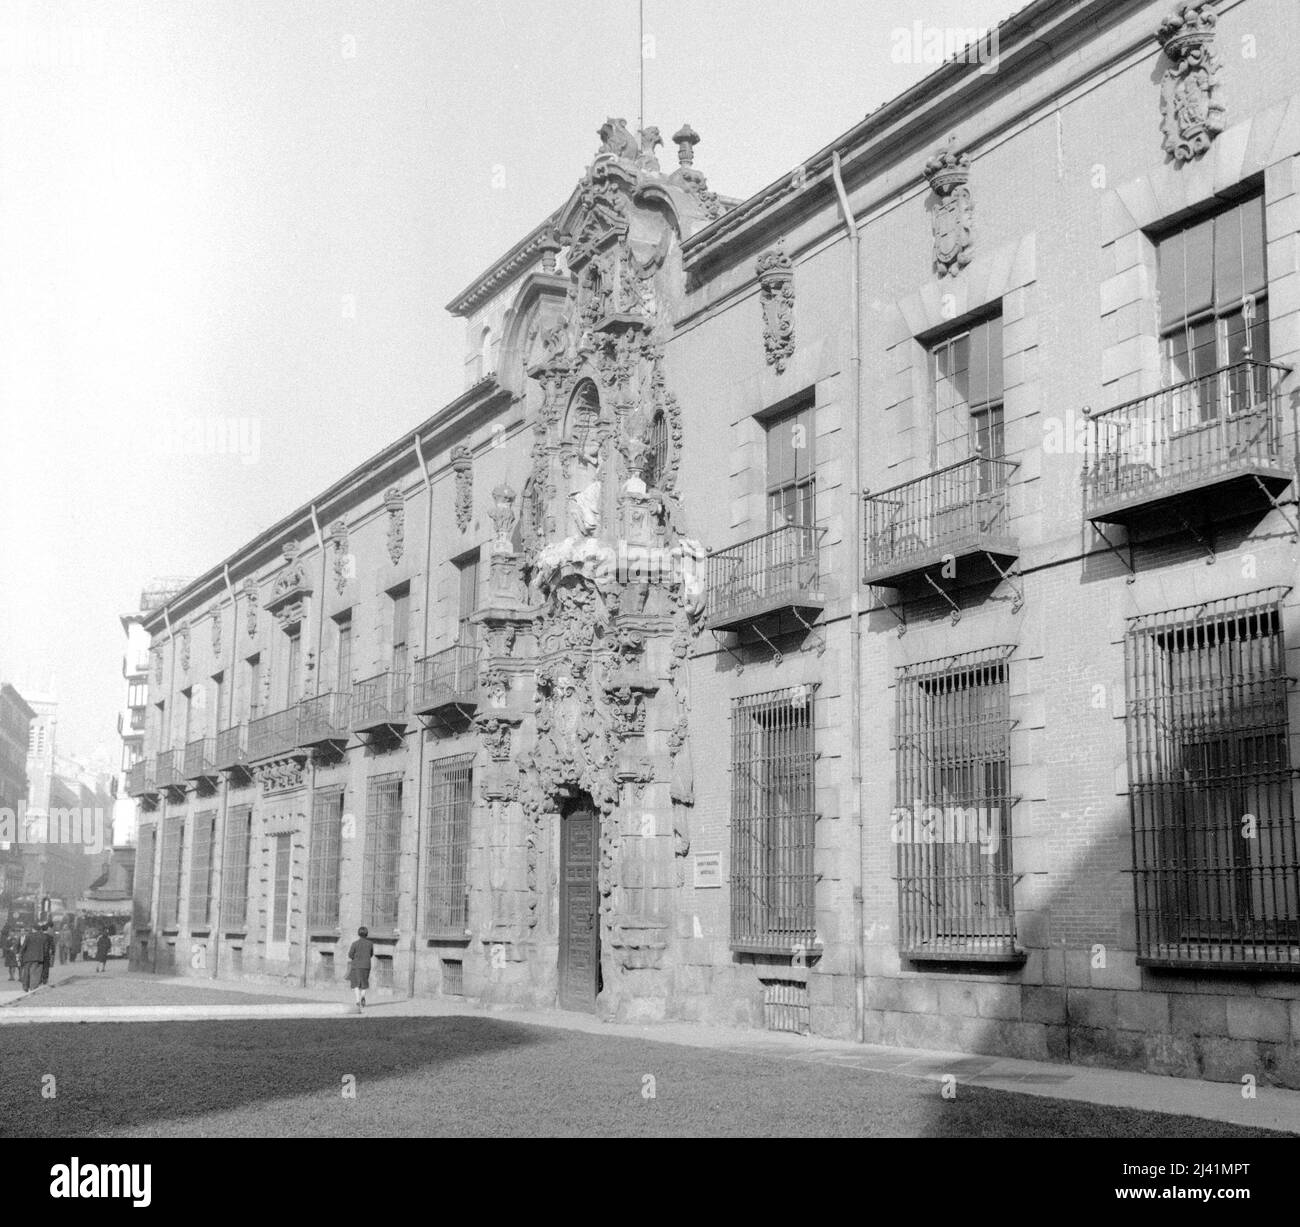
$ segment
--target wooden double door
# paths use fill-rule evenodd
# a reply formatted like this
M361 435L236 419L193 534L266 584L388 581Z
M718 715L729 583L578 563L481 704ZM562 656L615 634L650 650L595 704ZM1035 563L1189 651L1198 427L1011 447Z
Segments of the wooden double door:
M597 995L601 988L598 874L600 819L589 800L570 804L561 815L560 886L559 1001L561 1008L595 1013Z

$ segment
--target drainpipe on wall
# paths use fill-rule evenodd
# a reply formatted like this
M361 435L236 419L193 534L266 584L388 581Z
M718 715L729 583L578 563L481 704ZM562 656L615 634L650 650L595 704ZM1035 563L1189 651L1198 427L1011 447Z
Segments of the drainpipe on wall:
M229 781L223 781L221 814L219 826L219 839L215 834L211 854L214 866L212 910L213 918L209 945L211 953L209 973L212 979L218 978L222 929L222 901L224 874L224 864L229 806ZM232 724L236 665L237 623L236 597L230 580L229 565L223 566L223 579L230 602L232 621L230 632L230 663L227 670L225 689L227 700L226 722L222 722L220 710L217 714L217 736Z
M850 706L850 765L852 805L857 838L856 872L853 886L854 934L855 1034L859 1042L865 1042L865 982L864 953L865 933L863 883L865 874L864 861L863 788L861 737L862 665L861 591L862 581L860 401L861 397L860 276L860 238L844 185L839 151L832 152L832 174L849 242L850 266L850 365L849 412L852 467L850 494L852 501L850 552L853 562L850 601L850 676L852 699Z
M422 893L422 826L426 733L422 724L418 733L417 779L414 824L416 835L415 877L412 904L412 927L408 976L408 996L413 998L415 994L416 972L416 959L419 931L419 906ZM422 652L428 655L433 511L432 481L417 432L413 437L414 447L426 488L426 549L424 594Z
M161 892L161 868L165 851L165 833L167 810L167 801L160 796L160 813L156 828L154 884L151 894L152 942L151 971L157 973L158 950L162 927L159 912ZM171 626L168 607L164 604L163 611L171 658L168 687L159 739L161 744L164 737L170 751L170 730L173 710L176 663L175 644ZM179 913L179 879L178 875L178 909Z
M302 910L302 959L300 980L303 987L308 986L310 945L310 874L311 828L314 814L317 768L313 752L309 776L307 812L304 816L304 833L305 865ZM316 694L320 693L320 680L323 668L323 629L326 582L326 546L317 515L316 505L312 503L309 511L321 560L319 594L317 598L317 621L315 670Z

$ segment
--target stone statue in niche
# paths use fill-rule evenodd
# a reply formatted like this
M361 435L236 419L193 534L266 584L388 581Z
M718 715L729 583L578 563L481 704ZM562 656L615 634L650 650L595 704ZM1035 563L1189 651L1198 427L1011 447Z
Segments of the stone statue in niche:
M1224 129L1226 108L1221 96L1220 62L1213 49L1217 17L1211 5L1206 3L1199 6L1184 4L1165 17L1156 34L1171 63L1161 82L1161 106L1164 149L1179 163L1198 157L1208 149L1214 137Z
M600 438L595 428L587 428L580 439L577 460L576 490L570 496L570 524L575 536L594 536L600 525L600 510L602 487L599 474L600 454Z

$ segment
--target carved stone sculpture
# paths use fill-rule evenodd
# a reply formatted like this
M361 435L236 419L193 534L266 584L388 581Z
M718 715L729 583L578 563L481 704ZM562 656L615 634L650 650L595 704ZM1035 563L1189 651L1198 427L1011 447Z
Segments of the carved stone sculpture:
M259 601L259 591L255 580L250 576L245 579L242 589L246 605L246 630L249 637L255 637L257 633L257 625Z
M971 162L969 155L949 148L941 148L925 164L925 175L938 201L932 213L933 253L934 266L939 276L955 275L972 260L974 242L972 234L973 206L968 185Z
M212 652L214 661L219 661L222 654L222 641L223 635L222 618L220 610L213 609L211 621L211 640Z
M468 447L464 445L457 445L452 449L451 463L455 478L455 517L458 528L463 532L467 529L472 519L473 488L472 455Z
M400 560L404 550L404 522L405 508L404 499L400 489L395 486L387 490L384 497L384 502L389 518L387 536L387 547L391 561L395 566Z
M512 535L515 523L514 504L516 493L508 482L503 482L492 490L493 506L489 514L494 528L493 550L499 553L509 552L512 547Z
M342 593L353 573L354 567L348 548L348 527L345 519L340 517L330 525L329 538L333 548L333 569L336 591Z
M793 264L779 243L776 247L761 254L756 261L755 270L759 280L765 350L767 363L773 366L778 374L783 373L794 350L794 303Z
M1163 148L1178 162L1188 161L1205 153L1216 135L1224 129L1226 108L1221 96L1220 62L1213 49L1217 16L1209 2L1199 6L1184 4L1165 17L1156 34L1171 64L1165 72L1161 85Z

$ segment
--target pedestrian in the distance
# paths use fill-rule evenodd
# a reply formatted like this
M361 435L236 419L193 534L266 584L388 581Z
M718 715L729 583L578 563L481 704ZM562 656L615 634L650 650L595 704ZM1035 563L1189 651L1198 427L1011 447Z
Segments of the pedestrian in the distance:
M69 950L69 933L66 926L59 929L57 937L57 946L58 960L60 964L66 964L68 960Z
M20 956L22 985L25 992L29 992L39 985L44 964L46 945L46 935L37 927L26 932L23 939Z
M40 981L41 985L48 985L50 972L55 957L56 941L51 925L48 921L44 926L45 946Z
M111 941L106 931L101 931L96 943L95 953L99 966L96 972L104 972L111 948Z
M369 979L375 945L368 939L368 929L364 925L358 929L358 936L349 949L349 983L354 988L355 1012L361 1012L365 1004L365 992L369 985Z
M4 961L8 974L8 981L16 980L19 965L18 960L18 942L16 936L12 933L7 933L4 940L3 947Z

